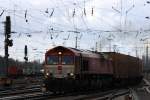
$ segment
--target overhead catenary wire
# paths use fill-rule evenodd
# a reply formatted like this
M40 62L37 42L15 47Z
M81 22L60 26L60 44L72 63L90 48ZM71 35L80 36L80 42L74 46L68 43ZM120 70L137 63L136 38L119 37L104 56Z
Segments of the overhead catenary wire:
M69 7L75 8L75 13L76 18L83 18L78 20L79 21L81 21L83 26L85 27L80 28L78 27L80 27L78 23L74 20L74 22L73 22L73 18L68 17L68 16L64 14L66 13L61 12L60 15L64 17L67 24L70 25L69 27L73 30L76 28L78 28L77 30L81 32L82 32L82 30L86 31L85 32L85 33L81 33L85 36L85 34L86 33L93 33L92 31L94 31L97 27L97 29L101 27L101 25L100 26L96 25L94 25L91 27L88 22L88 20L86 20L86 17L87 17L91 14L91 10L92 10L90 7L90 11L89 13L87 9L85 9L86 13L86 15L87 16L80 17L82 16L81 13L81 11L84 16L85 13L82 11L84 11L84 5L83 7L84 2L83 0L82 1L78 0L76 0L77 2L76 1L76 5L75 7L71 6ZM28 33L30 33L36 29L29 28L31 27L29 26L33 25L32 23L36 23L37 25L41 25L41 26L45 25L43 22L41 21L44 21L43 18L40 18L43 13L45 13L45 10L47 10L47 6L44 10L35 10L40 13L37 15L41 15L39 16L35 16L34 14L30 13L30 10L32 11L35 9L30 9L26 10L28 11L27 15L27 19L30 20L29 23L29 25L26 25L26 27L22 25L20 26L25 28L21 29L24 31L26 30L30 32ZM66 10L62 10L65 8L67 7L63 6L57 4L59 2L52 1L55 2L57 6L58 8L53 7L55 10L54 9L54 13L52 14L52 9L53 8L48 8L49 15L50 17L51 13L52 15L51 17L55 17L55 12L56 11L57 14L58 10L58 9L62 11L66 12ZM108 21L104 18L102 18L103 21L101 22L105 22L102 25L105 25L112 28L113 29L119 32L121 32L117 26L115 26L115 25ZM63 24L59 23L55 23L54 20L52 24L53 29L57 30L56 29L60 30L58 29L65 31L65 29L64 29L67 25L64 27ZM24 19L24 16L22 15L25 15L25 8L23 11L21 8L20 12L18 9L16 9L15 15L16 17L21 16L21 17L19 18ZM94 7L93 11L95 12L97 11L96 7ZM8 10L10 9L6 9L8 12L13 14L13 12L9 11ZM96 16L94 12L94 17L98 18L100 18ZM118 23L118 21L115 21L113 20L114 23ZM54 35L55 31L54 30L52 34ZM50 26L52 25L48 24L50 23L46 24L47 25ZM75 28L74 25L72 24L76 24ZM83 4L79 4L82 2ZM98 21L97 19L98 23L101 23ZM70 26L74 26L72 27L71 28ZM69 13L70 15L72 14L70 13ZM124 31L123 28L122 31ZM58 34L62 35L59 33L58 33ZM138 34L135 35L138 36ZM63 1L65 0L60 0ZM23 14L21 13L24 12ZM82 29L83 28L84 28L86 29ZM24 33L26 32L21 32ZM89 31L90 29L91 31ZM18 13L17 11L18 10ZM131 14L132 16L132 13ZM17 15L19 16L16 16ZM109 17L108 18L109 20ZM31 25L30 23L31 22ZM43 35L43 32L42 33ZM62 9L61 8L62 7Z
M3 9L1 13L0 12L0 17L3 15L4 11Z

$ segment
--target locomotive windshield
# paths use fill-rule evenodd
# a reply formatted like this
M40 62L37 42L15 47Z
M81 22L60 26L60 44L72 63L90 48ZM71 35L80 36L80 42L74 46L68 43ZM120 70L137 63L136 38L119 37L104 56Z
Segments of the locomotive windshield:
M47 64L58 64L58 56L51 56L53 55L47 57Z
M62 64L73 64L74 60L74 57L73 56L69 56L66 55L62 56Z
M51 55L47 56L47 64L55 65L56 64L62 64L66 65L64 64L69 65L74 63L74 56L65 55L61 56L55 56L57 55L53 56L55 55Z

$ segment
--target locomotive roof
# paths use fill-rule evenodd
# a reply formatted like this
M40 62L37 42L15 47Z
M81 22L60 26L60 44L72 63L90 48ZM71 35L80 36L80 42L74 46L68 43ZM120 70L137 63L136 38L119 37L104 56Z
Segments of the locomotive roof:
M117 52L101 52L102 54L106 54L110 55L111 54L115 54L127 56L134 58L140 59L137 57L135 57L130 55Z
M56 46L58 47L55 47L47 51L47 53L52 50L55 49L60 48L67 49L71 51L77 56L83 55L81 56L85 57L89 57L100 58L102 56L101 53L95 52L93 51L80 49L68 47L60 46Z
M73 48L69 48L69 49L78 54L82 54L83 57L89 57L100 58L102 56L101 53L96 52L88 50L80 49Z
M78 56L82 55L84 57L89 57L98 58L102 58L109 59L110 54L116 54L130 56L128 55L115 52L98 52L87 50L74 48L70 47L59 46L55 47L51 49L46 52L47 53L52 50L57 49L62 49L60 48L69 50L74 53L74 55ZM131 56L131 57L136 58L136 57Z
M115 54L116 56L116 54L119 55L130 56L131 58L135 58L139 59L139 58L124 54L115 52L97 52L89 50L79 49L70 47L58 46L56 47L55 47L47 51L46 54L50 51L56 49L56 50L59 49L65 49L69 50L75 54L73 55L87 57L102 58L108 59L112 57L110 56Z

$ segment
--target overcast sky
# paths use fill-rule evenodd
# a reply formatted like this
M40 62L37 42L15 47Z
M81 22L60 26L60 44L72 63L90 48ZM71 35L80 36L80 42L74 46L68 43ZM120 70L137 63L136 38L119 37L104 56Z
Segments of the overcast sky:
M138 55L143 54L143 41L140 41L150 37L149 33L150 31L150 1L148 0L0 0L0 55L4 56L4 24L1 22L5 22L6 16L11 16L12 30L14 32L16 32L12 34L13 43L13 47L10 47L9 50L10 57L16 59L23 60L24 54L24 46L27 45L28 47L28 55L30 61L37 59L43 60L45 51L55 46L61 45L69 47L75 47L75 37L78 36L78 48L85 49L95 50L95 45L97 41L99 49L101 43L101 51L109 51L110 44L112 52L114 49L114 45L116 45L115 49L119 52L129 54L135 56L136 45L138 50Z

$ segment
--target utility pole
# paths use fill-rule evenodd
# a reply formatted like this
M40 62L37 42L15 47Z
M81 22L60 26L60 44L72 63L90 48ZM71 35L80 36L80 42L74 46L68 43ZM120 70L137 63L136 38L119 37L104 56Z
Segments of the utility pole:
M150 44L147 40L147 43L145 43L146 45L146 51L145 55L146 53L145 61L145 65L148 70L150 69L149 66L149 52L148 54L149 50L149 46L148 45Z
M95 52L98 52L98 43L97 41L95 45L96 47L95 48Z
M113 45L113 51L116 52L117 46L118 45Z
M148 44L146 47L146 65L148 68Z
M150 70L149 61L149 46L150 42L149 44L148 40L146 44L145 42L146 46L146 51L145 64L145 70L146 78L150 78L148 77L149 75Z
M102 50L101 40L99 43L99 52L103 51Z
M111 53L111 43L112 39L108 39L109 41L109 50Z
M75 33L76 33L75 42L75 48L78 48L78 34L81 32L75 31L71 31Z
M138 51L136 47L136 57L138 57Z
M113 34L110 34L107 39L109 42L109 52L113 52L111 50L112 47L111 46L112 44L111 43L113 39L114 38L115 38Z
M14 46L13 45L13 40L9 38L11 38L11 23L10 16L6 16L5 29L5 39L4 43L5 53L5 58L6 72L8 76L8 67L9 65L8 60L9 54L8 51L9 53L8 47Z
M77 29L73 31L69 31L67 32L72 32L76 35L75 38L75 48L78 48L78 39L80 39L78 35L78 34L81 32L77 31Z
M139 49L138 51L139 47L138 48L136 44L135 49L135 55L138 59L139 55L138 53Z
M78 42L77 44L78 40L78 34L76 34L75 41L75 48L79 47L78 46Z

